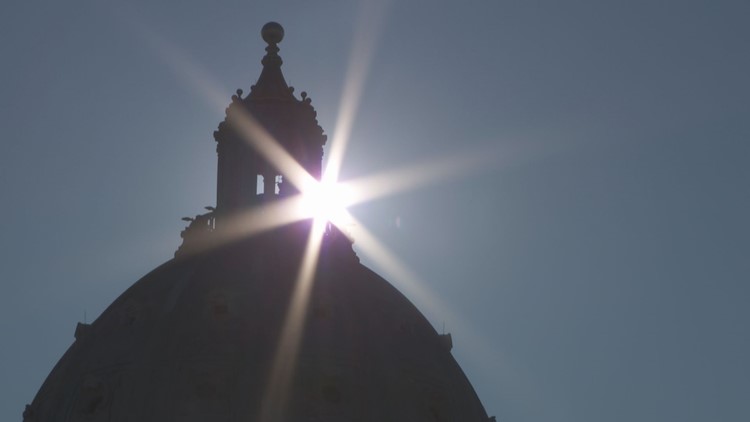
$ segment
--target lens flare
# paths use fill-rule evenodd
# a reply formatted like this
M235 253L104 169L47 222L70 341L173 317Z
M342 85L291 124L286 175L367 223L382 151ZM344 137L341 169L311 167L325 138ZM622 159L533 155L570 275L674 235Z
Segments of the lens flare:
M352 203L355 196L350 186L342 184L330 182L321 182L309 185L303 192L299 204L303 214L312 217L317 221L330 222L336 224L347 219L346 208Z
M272 368L261 410L260 421L276 421L283 420L291 384L295 371L300 343L308 305L320 251L320 247L324 232L324 225L316 221L312 226L306 247L298 273L289 307L287 311Z
M340 169L362 95L379 34L382 28L389 2L380 0L367 0L361 2L350 56L341 96L338 115L334 131L334 135L327 154L326 172L323 176L324 181L330 183L335 182L338 178Z

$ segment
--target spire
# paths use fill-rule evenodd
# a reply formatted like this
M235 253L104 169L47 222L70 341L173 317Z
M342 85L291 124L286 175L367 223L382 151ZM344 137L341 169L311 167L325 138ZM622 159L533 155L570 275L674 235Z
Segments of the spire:
M277 45L283 40L284 34L284 29L279 23L273 22L268 22L263 27L261 31L262 38L268 45L265 50L268 53L262 58L263 69L255 85L253 85L247 99L254 100L277 99L283 99L288 100L293 98L292 92L287 84L281 71L282 59L278 54L279 50Z
M268 45L262 61L263 68L256 84L252 86L249 94L243 98L242 91L238 90L227 110L227 116L214 134L217 145L218 162L217 179L217 198L216 209L217 215L227 215L280 197L295 194L299 188L286 181L285 169L279 168L258 150L253 138L256 134L237 131L242 126L242 119L250 118L258 124L303 168L313 177L319 179L322 172L323 147L326 137L316 118L316 113L307 94L302 91L300 100L295 97L293 88L288 86L281 72L282 61L278 54L278 45L284 37L284 31L281 25L275 22L268 22L261 30L262 37Z

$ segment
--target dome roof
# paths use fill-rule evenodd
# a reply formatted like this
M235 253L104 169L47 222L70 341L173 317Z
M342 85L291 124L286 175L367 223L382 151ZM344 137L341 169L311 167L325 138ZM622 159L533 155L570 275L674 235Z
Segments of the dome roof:
M314 239L310 219L285 220L283 213L294 208L287 203L301 192L299 171L315 182L321 178L322 147L326 140L306 93L298 102L283 78L277 44L283 37L283 27L270 22L261 33L268 44L259 81L243 99L239 90L215 134L218 155L217 204L208 213L191 218L175 258L143 277L111 304L92 324L78 324L75 334L76 340L57 364L24 414L24 422L123 421L265 421L410 421L488 421L486 414L472 387L450 353L450 335L439 335L420 312L392 285L359 263L350 240L331 224L324 232L317 261L303 260L309 238ZM259 234L240 236L266 218L287 224ZM315 262L312 277L297 277L306 262Z
M289 305L305 240L298 229L308 221L203 253L170 260L138 281L118 298L91 324L76 327L76 340L50 374L25 415L26 421L259 421L283 322ZM358 262L347 239L330 231L324 240L305 315L303 330L283 421L485 421L489 420L476 394L450 352L450 345L411 303L388 282Z

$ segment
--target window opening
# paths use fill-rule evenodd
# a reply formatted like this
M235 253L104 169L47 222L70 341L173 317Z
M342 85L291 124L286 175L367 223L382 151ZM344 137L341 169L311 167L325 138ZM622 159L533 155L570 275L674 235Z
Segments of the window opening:
M276 177L275 175L275 194L277 194L278 195L280 191L280 187L283 180L281 175L277 175Z
M256 182L256 190L257 194L263 194L264 192L263 176L261 175L257 175Z

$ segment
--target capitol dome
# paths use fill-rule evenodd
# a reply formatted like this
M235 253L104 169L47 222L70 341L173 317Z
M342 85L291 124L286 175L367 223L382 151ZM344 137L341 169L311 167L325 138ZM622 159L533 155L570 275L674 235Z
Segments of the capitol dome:
M195 218L183 233L183 243L175 257L143 277L120 296L91 324L78 324L74 343L57 363L24 414L24 421L374 421L469 421L484 422L490 420L464 373L451 355L451 335L439 335L414 305L388 282L358 262L351 240L331 224L323 232L320 248L295 328L288 326L313 220L305 219L246 236L212 243L237 214L296 192L284 173L266 160L253 143L237 141L243 135L231 118L238 109L249 112L314 178L320 178L320 160L325 139L306 94L299 101L283 79L277 45L284 36L279 24L264 27L264 38L269 44L261 76L245 99L239 90L215 136L218 146L219 176L216 208ZM285 337L291 329L296 334L290 342ZM257 176L266 190L258 193Z

